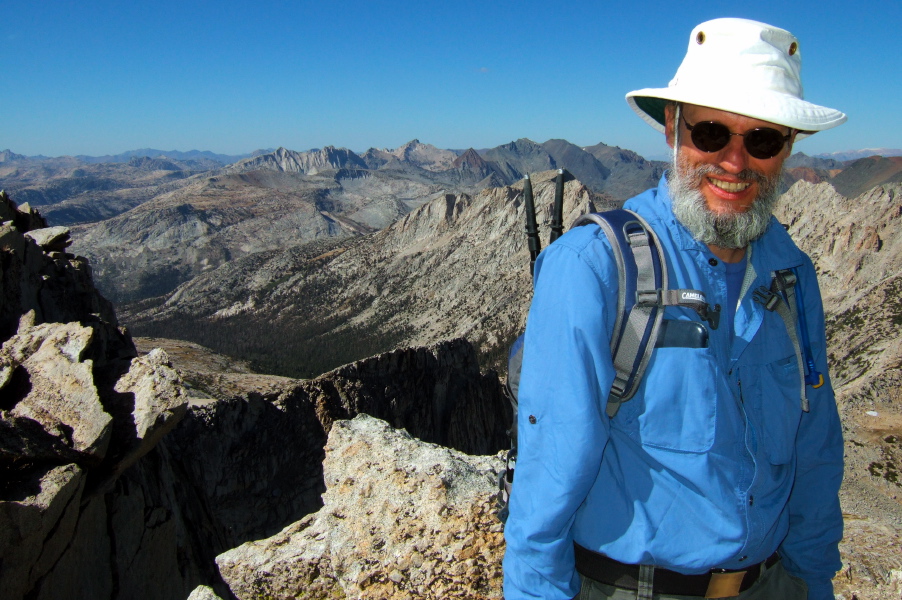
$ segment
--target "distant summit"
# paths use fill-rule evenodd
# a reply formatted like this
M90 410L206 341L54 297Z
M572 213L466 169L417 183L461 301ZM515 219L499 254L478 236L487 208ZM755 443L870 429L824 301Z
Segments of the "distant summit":
M802 167L806 168L832 170L833 169L842 169L844 166L841 160L825 155L809 156L802 152L796 152L789 157L784 164L784 168L797 168Z
M478 171L483 171L489 168L487 162L472 148L470 148L454 160L452 164L453 167L459 169L467 169L475 172Z
M231 166L229 170L240 172L244 172L262 169L266 170L313 175L325 170L348 168L368 169L367 165L359 156L349 149L328 146L322 149L300 152L294 151L281 147L273 152L240 161Z
M853 198L879 185L902 182L902 156L892 156L888 157L873 155L853 162L834 177L830 182L837 192L848 198Z
M11 162L19 160L23 160L27 158L26 156L13 153L11 150L7 149L0 152L0 163L7 162Z
M422 144L419 140L415 139L389 153L401 161L409 163L429 171L437 172L446 170L450 168L458 156L455 152L448 150L443 150L428 144Z

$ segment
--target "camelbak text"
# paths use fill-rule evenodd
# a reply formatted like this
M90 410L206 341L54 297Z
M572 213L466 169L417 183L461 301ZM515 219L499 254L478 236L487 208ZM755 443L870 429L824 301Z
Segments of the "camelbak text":
M690 300L702 302L705 302L705 298L703 294L695 292L682 292L681 296L681 300Z

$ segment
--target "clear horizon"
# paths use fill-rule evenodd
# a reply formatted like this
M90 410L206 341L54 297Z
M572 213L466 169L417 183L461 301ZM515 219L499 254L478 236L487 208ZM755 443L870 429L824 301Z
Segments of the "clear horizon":
M810 155L870 148L902 148L902 118L894 100L902 95L902 40L895 29L902 20L902 3L885 1L862 5L764 1L724 13L719 2L701 2L677 9L665 2L617 4L572 1L565 7L534 1L492 3L346 3L278 2L263 4L161 1L150 5L130 5L103 0L82 6L55 0L36 4L10 0L2 11L6 19L0 63L5 85L0 121L0 148L28 156L111 155L146 148L236 155L279 146L300 151L332 145L361 152L370 147L396 148L413 139L441 148L492 148L524 137L539 142L561 138L583 147L603 142L653 158L667 153L663 137L639 119L625 104L624 94L634 89L666 86L681 61L692 26L711 18L730 16L757 19L788 29L800 39L806 100L847 112L848 123L797 143L793 150Z

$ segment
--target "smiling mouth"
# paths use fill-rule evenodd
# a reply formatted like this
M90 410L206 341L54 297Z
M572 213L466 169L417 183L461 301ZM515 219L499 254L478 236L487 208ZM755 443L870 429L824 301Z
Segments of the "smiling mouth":
M727 192L734 193L740 192L748 188L752 184L747 182L729 182L711 178L707 180L714 186Z

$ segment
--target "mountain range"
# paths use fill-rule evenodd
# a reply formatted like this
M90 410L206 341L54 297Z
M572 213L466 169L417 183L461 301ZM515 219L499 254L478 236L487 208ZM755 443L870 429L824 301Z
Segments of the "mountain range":
M7 151L0 155L0 188L6 189L18 202L37 207L52 225L71 225L76 233L74 250L91 259L101 291L115 302L137 301L171 292L176 286L238 257L324 238L356 236L381 229L421 205L445 194L478 194L481 189L513 184L528 173L565 167L590 190L620 201L657 184L666 164L646 160L632 151L600 143L583 149L564 140L550 140L540 144L525 138L492 149L443 150L415 139L394 150L372 148L361 154L331 146L302 153L282 148L269 152L261 151L224 166L210 153L166 153L135 151L118 155L123 162L86 162L76 157L30 158ZM800 179L814 183L830 180L846 194L897 177L895 159L870 159L870 174L844 175L840 171L855 172L844 162L796 154L787 161L784 190Z
M583 149L561 139L540 144L523 139L480 153L475 150L442 150L415 140L395 150L370 149L362 155L330 146L314 151L298 152L282 148L214 169L170 158L132 157L125 163L85 164L73 158L40 160L18 158L0 163L0 183L18 202L37 207L52 225L71 225L75 234L75 251L91 259L100 290L115 302L133 301L168 293L179 284L235 258L322 238L355 236L381 229L424 203L447 194L475 194L486 188L512 184L530 172L565 167L594 191L622 200L656 183L665 165L652 163L631 152L601 144Z

